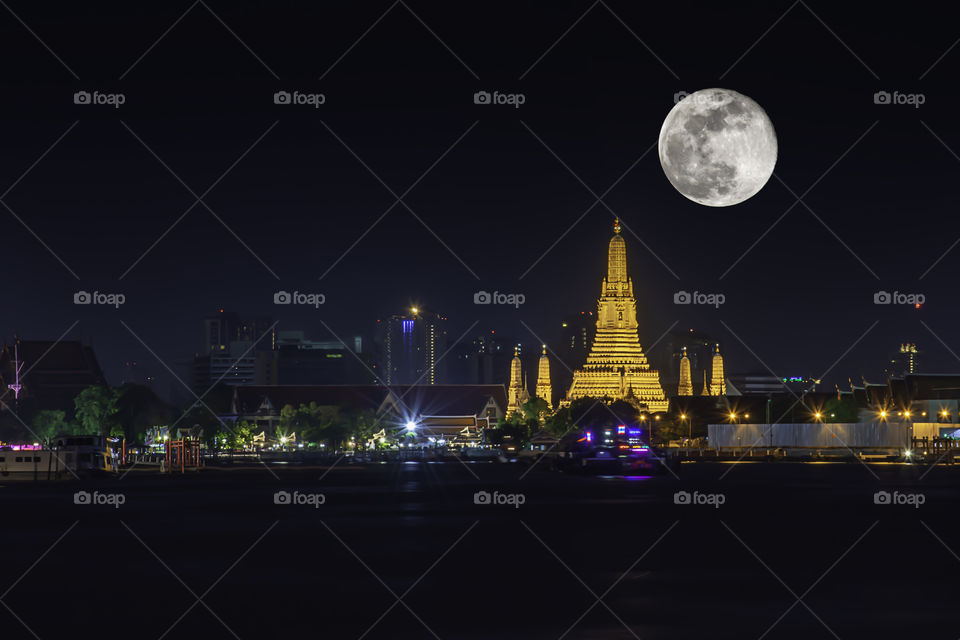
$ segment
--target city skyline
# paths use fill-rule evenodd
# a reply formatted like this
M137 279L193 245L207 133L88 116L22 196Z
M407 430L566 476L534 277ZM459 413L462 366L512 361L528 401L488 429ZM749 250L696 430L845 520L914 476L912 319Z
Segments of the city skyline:
M705 62L664 34L638 34L633 25L671 15L666 8L596 7L544 16L522 9L508 26L492 11L476 17L491 32L538 34L492 50L487 42L463 37L463 24L444 11L426 16L415 7L339 9L339 25L356 25L355 39L383 13L383 20L350 52L351 35L269 17L266 32L257 11L195 7L163 39L155 21L114 5L96 21L75 8L57 21L25 8L20 14L56 55L13 21L4 47L33 52L4 80L11 98L0 107L10 126L0 167L6 186L9 262L18 272L1 285L8 307L0 323L3 340L80 338L95 348L111 382L122 379L127 361L149 369L165 393L181 386L166 367L182 376L196 349L196 320L220 308L273 317L280 327L305 330L316 341L360 333L372 338L374 321L419 304L448 316L452 342L473 324L537 343L530 330L549 341L565 315L593 308L607 230L615 216L622 220L642 309L641 336L649 344L673 326L723 339L731 371L767 370L840 382L878 376L896 344L920 344L925 371L960 371L960 331L947 321L956 309L948 280L960 257L952 248L960 230L947 214L960 131L945 108L956 91L949 72L956 63L944 31L897 54L869 38L886 17L837 8L825 30L816 10L795 4L770 37L763 35L776 16L755 16L731 26L730 39L753 43L762 54ZM716 84L742 90L766 108L782 147L773 179L751 200L725 210L697 206L676 193L659 168L654 147L662 119L682 94ZM117 23L126 25L109 60L79 36ZM324 294L322 307L273 305L276 291ZM123 294L122 307L73 305L77 291ZM473 304L478 290L524 295L522 307ZM924 308L874 304L875 293L923 294ZM673 304L680 291L724 295L722 307ZM522 104L476 103L478 92L525 96ZM789 52L815 35L825 43L799 60ZM124 95L120 105L85 103L83 94ZM323 104L284 102L283 94L324 95ZM305 44L292 50L274 34L281 25ZM763 57L778 58L778 74L769 74ZM907 158L929 158L921 172ZM690 33L707 37L706 19ZM585 49L604 63L591 68ZM898 99L922 94L923 104Z
M0 215L5 267L0 282L0 503L6 555L0 566L2 638L56 639L94 628L104 637L545 639L832 638L957 636L953 600L960 536L956 514L960 436L960 304L952 279L960 270L960 218L955 214L960 158L960 31L953 6L921 0L911 6L783 0L764 3L580 1L451 3L428 0L36 3L0 0Z
M373 331L351 331L343 337L321 321L322 330L304 331L302 326L284 325L266 315L250 316L222 309L204 318L199 348L188 364L177 363L183 372L173 371L170 375L191 385L195 394L201 394L217 381L227 384L291 384L296 376L298 384L422 383L428 384L493 382L506 385L510 379L509 367L503 364L483 373L469 372L469 363L457 363L458 358L484 351L475 344L486 335L502 347L508 339L510 348L502 354L506 358L514 347L521 348L525 372L539 355L539 347L547 347L551 359L559 364L556 379L562 380L557 399L565 399L572 371L583 366L585 354L566 348L564 332L567 322L556 322L545 340L521 319L519 337L478 327L476 321L457 338L446 329L449 318L416 306L420 302L413 302L404 312L376 319ZM258 374L262 366L255 356L258 351L278 351L285 333L288 348L305 341L311 348L342 349L351 352L356 364L348 357L343 364L353 369L342 381L330 377L336 372L288 374ZM389 342L383 336L391 322L410 323L410 331L404 329L403 334L413 333L413 322L432 317L417 333L432 332L437 321L442 321L442 341L429 344L430 357L418 365L407 362L408 374L389 373ZM659 382L666 389L673 389L679 365L679 351L675 346L676 342L696 344L704 342L704 333L688 329L691 338L675 323L653 341L654 350L660 346L652 368L660 371ZM877 356L883 367L869 374L847 375L851 383L884 381L887 377L919 372L919 354L915 343L896 344ZM795 369L781 373L766 369L761 361L751 366L728 368L727 374L741 375L748 374L787 379L806 378L822 383L821 377ZM123 363L123 378L112 383L134 382L155 385L157 364L151 365L128 360ZM521 309L526 295L481 291L473 292L474 304L479 307L506 305ZM315 294L279 291L274 293L274 309L283 309ZM693 366L691 371L698 379L703 375L712 376L712 364L702 362ZM190 400L175 388L167 399L177 404ZM198 379L195 369L205 356L214 356L215 362L203 364L204 372ZM681 291L674 293L673 304L678 304L678 296L715 295ZM595 323L594 312L581 311L590 327ZM842 384L845 371L840 371L833 382L845 389L850 385ZM622 238L619 220L614 220L615 238ZM711 354L720 341L706 338ZM645 310L650 308L648 301L638 298L638 308ZM630 263L628 250L620 259ZM694 299L680 304L696 306ZM641 345L649 339L641 334ZM328 339L315 340L325 333ZM62 336L61 340L71 340L71 336ZM591 346L592 336L584 343ZM910 349L909 360L903 360Z

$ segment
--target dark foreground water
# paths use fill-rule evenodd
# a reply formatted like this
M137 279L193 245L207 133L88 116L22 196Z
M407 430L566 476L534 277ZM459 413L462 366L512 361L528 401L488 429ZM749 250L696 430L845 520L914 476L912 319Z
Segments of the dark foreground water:
M332 469L286 467L210 471L181 477L165 477L134 471L122 479L34 485L0 478L0 638L235 638L639 638L957 638L960 634L957 610L960 536L960 467L925 467L848 464L684 464L679 477L623 478L574 477L515 465L442 463L349 465L344 462ZM90 504L74 504L76 491L87 491Z

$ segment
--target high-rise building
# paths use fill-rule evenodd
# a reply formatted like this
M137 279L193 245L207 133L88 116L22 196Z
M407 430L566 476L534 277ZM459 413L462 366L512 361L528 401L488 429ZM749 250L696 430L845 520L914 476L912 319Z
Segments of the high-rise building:
M200 353L211 353L228 351L230 343L241 341L255 342L257 350L272 350L276 348L276 334L273 321L266 317L255 317L244 319L238 313L225 311L221 308L218 313L204 318L204 350Z
M567 315L561 323L561 341L558 355L562 355L563 359L573 365L579 365L585 361L596 333L596 317L593 311L581 311L580 313Z
M306 339L304 331L278 331L277 342L277 384L290 385L374 384L377 376L372 372L375 364L372 360L371 354L364 350L364 339L358 335L344 338L344 342L337 340L316 340Z
M239 340L241 321L239 314L232 312L226 312L222 309L216 314L204 318L204 348L200 354L207 354L227 350L230 342Z
M553 408L552 393L552 389L550 373L550 364L547 352L546 345L543 345L542 352L538 365L538 375L536 383L536 396L545 400L549 409Z
M387 384L442 384L446 382L446 363L443 357L447 349L446 317L414 307L409 314L392 316L378 321L376 341L378 350L379 376Z
M557 359L564 365L554 369L552 383L560 389L569 389L573 375L571 370L582 365L586 360L596 333L596 315L593 310L584 310L564 316L561 324L559 338L552 350Z
M919 373L919 358L920 354L915 343L904 343L899 346L899 349L892 354L888 361L885 373L889 377L902 377L908 374L912 374Z
M204 332L203 351L195 355L191 370L192 388L199 396L216 384L236 385L251 384L276 384L278 380L276 366L276 337L275 324L270 318L262 317L243 318L237 313L220 309L218 313L204 318Z
M517 340L511 337L503 335L493 330L475 335L471 341L463 340L450 349L450 354L444 359L449 362L447 370L448 383L461 384L503 384L504 372L508 370Z
M620 233L621 229L618 219L614 226L614 234L608 245L608 272L602 283L597 309L596 334L585 364L576 371L566 400L587 397L608 397L614 399L632 397L651 411L666 411L668 405L656 370L651 369L639 341L636 301L634 297L632 279L627 275L626 244Z

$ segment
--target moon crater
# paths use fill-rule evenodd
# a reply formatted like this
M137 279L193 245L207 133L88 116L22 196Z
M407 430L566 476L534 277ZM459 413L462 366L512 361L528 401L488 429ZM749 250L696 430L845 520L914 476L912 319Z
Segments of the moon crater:
M771 177L777 158L777 141L772 123L763 109L751 98L727 89L705 89L689 95L677 103L667 116L661 129L658 146L661 165L671 184L684 196L702 205L719 207L737 204L755 195Z

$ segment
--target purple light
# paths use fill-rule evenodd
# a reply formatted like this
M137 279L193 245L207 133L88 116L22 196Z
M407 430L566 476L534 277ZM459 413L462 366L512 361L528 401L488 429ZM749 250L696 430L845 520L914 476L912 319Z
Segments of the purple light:
M588 443L593 441L593 435L592 431L587 431L586 434L586 440Z

